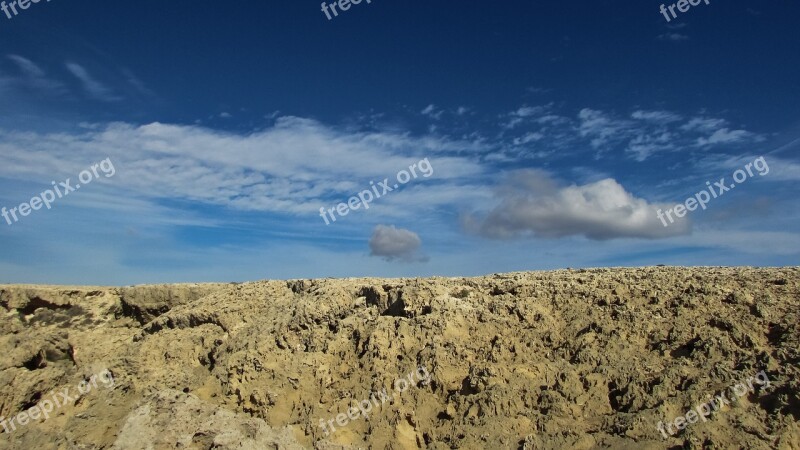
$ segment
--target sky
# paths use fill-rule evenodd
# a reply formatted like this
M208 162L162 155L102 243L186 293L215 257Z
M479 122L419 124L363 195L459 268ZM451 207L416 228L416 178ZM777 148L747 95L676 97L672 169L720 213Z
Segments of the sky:
M797 266L800 253L800 53L799 4L785 1L703 0L694 5L653 1L598 0L590 2L523 1L483 2L365 0L333 4L314 1L155 1L43 0L33 3L6 0L0 23L0 283L124 285L132 284L335 277L473 276L504 272L566 268L665 265L718 266Z

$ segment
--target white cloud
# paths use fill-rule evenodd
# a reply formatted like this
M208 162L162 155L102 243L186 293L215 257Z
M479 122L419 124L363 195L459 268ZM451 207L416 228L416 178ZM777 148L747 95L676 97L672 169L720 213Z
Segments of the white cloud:
M640 134L630 141L627 151L635 155L634 158L638 161L643 161L655 153L675 150L671 133L667 132L652 134Z
M664 124L683 120L680 115L667 111L654 111L636 110L630 116L635 119L654 122Z
M131 70L123 68L121 71L125 79L138 93L148 97L156 97L155 93L151 90L137 77L134 74Z
M104 101L119 101L121 98L113 94L113 92L107 87L92 77L86 69L77 63L67 62L66 67L69 71L74 76L81 82L84 89L89 96L94 99Z
M523 145L532 142L540 141L544 138L543 134L536 132L532 132L525 135L519 138L513 140L514 145Z
M579 112L578 117L580 121L579 130L581 136L590 138L592 147L598 148L614 140L623 139L629 132L631 126L630 122L613 118L602 111L585 108Z
M424 108L421 112L421 114L432 118L435 120L439 120L441 117L444 111L442 110L437 110L435 106L436 105L431 104Z
M552 105L542 105L540 106L525 106L521 107L517 110L511 113L512 116L517 117L529 117L539 115L549 110Z
M50 79L42 68L29 59L15 54L10 54L6 57L13 62L19 72L19 76L0 76L0 89L6 88L15 89L28 89L38 93L57 96L65 94L66 90L63 84L57 81Z
M590 108L581 108L574 120L555 110L551 103L543 106L523 106L512 112L501 116L502 137L507 138L505 152L510 154L490 157L495 160L527 159L533 153L557 150L560 155L574 154L574 149L587 143L597 151L595 159L610 151L624 151L637 161L644 161L655 155L693 147L702 147L720 144L739 144L764 140L760 135L746 130L732 130L725 119L702 117L694 117L687 120L681 115L672 111L639 109L632 111L627 117L611 112ZM518 147L530 143L523 153Z
M482 219L477 219L469 215L463 217L463 223L468 230L492 238L512 238L528 236L551 238L579 235L595 240L605 240L619 238L636 238L657 239L690 233L690 223L685 217L666 227L656 216L657 208L667 209L675 205L665 204L651 204L628 193L618 182L610 178L580 186L574 185L563 187L547 172L534 170L516 172L510 179L510 183L498 190L499 204Z
M768 153L760 156L755 154L747 155L743 155L732 157L724 155L709 155L697 162L696 167L706 172L711 173L724 169L732 172L736 170L743 169L747 164L752 163L758 158L763 157L764 161L755 164L766 164L767 170L757 168L751 169L757 174L759 179L764 182L775 182L800 181L800 163L787 159L778 157ZM764 175L760 175L763 170Z
M701 146L746 142L751 141L756 139L756 137L753 133L743 130L731 130L727 128L723 128L716 131L708 137L701 137L697 139L697 144Z
M545 105L531 106L524 105L516 110L501 117L507 117L507 121L501 125L505 129L512 129L526 122L535 122L540 118L548 114L552 110L553 102Z
M727 125L727 121L723 119L717 118L699 117L695 117L685 124L681 126L681 129L685 131L691 131L712 132Z
M658 39L667 41L678 42L689 40L689 37L686 35L678 33L666 33L658 36Z
M446 156L440 153L472 145L442 138L416 137L394 132L349 132L327 127L315 121L293 117L282 117L272 127L260 132L244 135L215 131L203 127L154 123L140 126L118 123L67 133L38 134L0 131L0 151L4 156L4 163L0 168L0 177L23 180L32 179L47 183L54 179L72 177L92 163L110 157L118 171L112 183L144 198L186 200L216 205L223 205L243 210L297 214L317 213L319 207L333 199L347 198L387 177L391 179L399 172L427 156L435 170L434 176L417 180L398 194L424 182L431 189L462 182L484 171L473 157Z

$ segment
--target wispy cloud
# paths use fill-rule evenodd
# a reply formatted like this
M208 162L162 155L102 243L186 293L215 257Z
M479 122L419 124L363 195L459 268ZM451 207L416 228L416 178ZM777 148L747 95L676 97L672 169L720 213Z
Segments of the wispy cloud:
M580 122L579 129L581 136L591 138L591 145L595 148L600 148L613 141L624 139L627 134L632 130L633 124L629 121L622 119L616 119L602 111L585 108L579 112L578 117Z
M126 68L122 68L121 73L128 85L132 87L137 93L151 99L156 99L157 95L151 89L146 86L144 82L139 79L131 70Z
M638 109L633 111L626 117L615 113L587 107L580 110L574 118L557 110L552 104L533 107L526 105L501 117L500 128L510 141L504 154L492 156L495 160L523 158L558 149L560 154L565 154L577 146L587 143L596 150L595 159L610 151L620 150L636 161L644 161L653 156L688 148L703 148L740 145L764 140L760 134L742 129L732 129L725 119L701 116L688 118L681 114L671 111ZM518 150L523 145L525 150Z
M658 36L658 39L664 41L676 42L680 42L685 41L690 39L688 35L677 33L666 33Z
M681 115L668 111L657 111L637 110L632 113L631 117L638 120L642 120L659 123L670 123L683 120Z
M714 131L710 136L698 138L697 143L701 146L706 146L718 144L738 143L758 140L758 137L752 133L745 130L731 130L727 128L723 128Z
M444 110L439 109L438 110L434 104L430 104L421 111L420 113L435 120L439 120L444 112Z
M77 63L67 62L65 65L68 71L80 81L86 93L93 99L108 102L121 100L121 98L115 95L112 90L93 78L85 68Z
M282 117L268 130L246 135L220 132L201 127L154 123L141 126L118 123L82 130L76 133L33 134L0 131L0 147L5 157L0 176L13 179L44 178L73 175L95 160L110 156L119 170L114 183L148 198L180 199L227 206L242 210L279 212L291 214L316 213L321 203L348 196L372 180L381 180L419 161L420 157L430 157L436 172L436 184L456 183L481 173L484 169L471 157L459 157L440 154L463 146L457 141L427 136L413 137L397 132L352 132L329 127L313 120L294 117ZM406 198L398 194L396 202Z
M31 91L37 94L56 96L64 95L67 91L62 83L49 77L41 67L28 58L13 54L6 55L8 60L12 61L18 72L18 75L8 75L4 76L0 72L0 89L4 87L14 89L23 89Z

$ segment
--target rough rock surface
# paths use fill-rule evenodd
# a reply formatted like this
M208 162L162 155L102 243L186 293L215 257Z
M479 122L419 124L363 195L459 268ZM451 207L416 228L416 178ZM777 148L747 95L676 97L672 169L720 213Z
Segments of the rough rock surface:
M0 435L0 449L364 449L473 448L524 449L657 449L800 448L800 319L800 268L769 269L660 267L635 269L599 269L505 274L476 278L297 280L227 284L148 286L121 288L0 285L0 344L0 414L7 420L68 386L73 397L49 415ZM670 421L763 369L771 382L665 439L655 426L660 421ZM114 376L114 386L79 394L75 386L107 368ZM345 418L350 406L372 401L368 417ZM397 379L410 380L402 393L395 389ZM425 381L413 377L421 368L431 377Z

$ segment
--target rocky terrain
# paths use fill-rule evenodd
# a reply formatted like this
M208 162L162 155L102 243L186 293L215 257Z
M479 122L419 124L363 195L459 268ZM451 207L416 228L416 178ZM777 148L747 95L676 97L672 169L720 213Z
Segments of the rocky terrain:
M599 269L505 274L474 278L291 280L244 283L121 287L0 286L0 344L0 415L3 419L0 449L483 449L732 449L800 449L800 319L800 268L659 268ZM671 434L656 429L732 386L763 371L770 384L755 384L742 398ZM38 415L52 399L48 419Z

